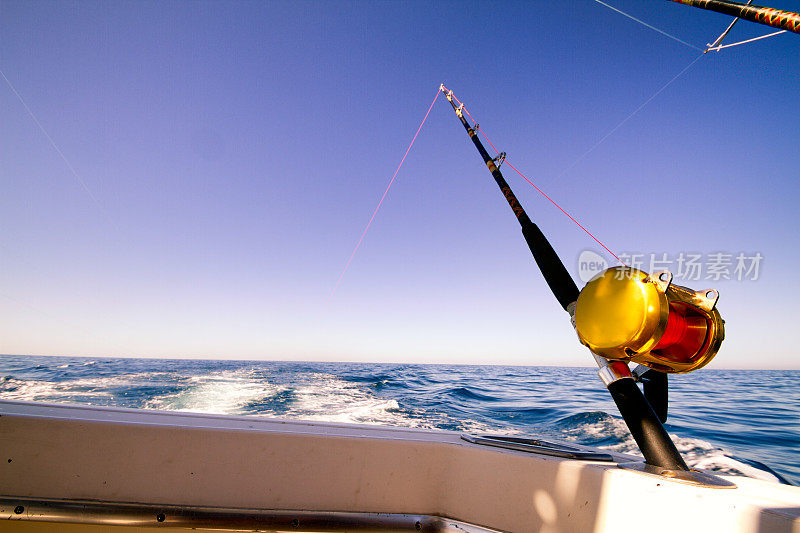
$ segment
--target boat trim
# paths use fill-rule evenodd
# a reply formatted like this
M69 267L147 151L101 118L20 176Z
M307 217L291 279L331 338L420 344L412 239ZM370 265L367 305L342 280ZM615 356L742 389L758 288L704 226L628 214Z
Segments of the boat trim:
M594 461L613 462L614 458L610 454L604 453L584 451L574 447L561 444L556 444L541 440L516 437L483 435L477 436L462 434L461 439L474 444L492 446L512 450L572 459Z
M234 531L245 529L255 531L337 532L344 531L382 531L444 533L500 533L496 530L451 519L442 516L388 513L329 512L294 510L266 510L145 504L139 503L107 502L29 498L19 498L11 496L0 496L0 520L12 520L114 526L206 528Z

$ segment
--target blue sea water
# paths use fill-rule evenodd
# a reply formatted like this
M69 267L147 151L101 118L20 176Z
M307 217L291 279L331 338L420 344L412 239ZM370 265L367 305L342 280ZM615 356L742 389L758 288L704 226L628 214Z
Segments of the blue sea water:
M462 432L549 437L633 454L639 453L607 392L592 368L238 361L130 359L103 359L0 355L0 399L305 419L453 430ZM670 414L667 428L689 464L700 469L775 480L769 469L793 482L800 481L800 371L702 370L689 375L673 376L670 385Z

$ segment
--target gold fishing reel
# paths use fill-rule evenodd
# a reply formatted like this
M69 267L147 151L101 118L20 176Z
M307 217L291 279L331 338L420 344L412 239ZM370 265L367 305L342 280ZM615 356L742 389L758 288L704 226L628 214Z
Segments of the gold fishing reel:
M649 274L634 268L620 266L607 269L590 280L580 293L574 311L574 325L581 342L594 353L608 359L630 361L667 373L686 373L705 366L717 353L724 338L724 323L716 307L719 295L716 290L698 291L672 284L672 273L665 271Z

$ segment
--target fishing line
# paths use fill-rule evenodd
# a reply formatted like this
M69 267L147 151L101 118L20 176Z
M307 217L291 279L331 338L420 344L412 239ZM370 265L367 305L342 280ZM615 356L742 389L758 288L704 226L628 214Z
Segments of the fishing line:
M692 61L677 74L656 91L631 113L614 127L591 147L579 157L558 174L557 177L561 177L565 174L581 161L621 127L638 113L662 92L666 89L703 57L704 52Z
M578 221L558 204L514 166L509 162L506 161L507 165L511 168L548 200L581 229L610 254L620 263L627 266L622 260Z
M618 13L643 25L667 37L696 50L702 51L702 49L687 42L658 28L651 25L602 1L598 0L593 0L596 2Z
M698 61L703 57L704 53L693 60L677 74L657 90L632 112L580 156L558 174L555 178L560 178L592 152L601 144L638 113L662 92L666 89L686 72ZM510 167L518 173L546 198L577 225L588 235L620 262L623 266L625 263L605 245L563 208L540 189L535 184L509 163ZM482 135L497 153L500 153L483 130L476 124L475 129ZM475 124L476 121L464 107L465 112ZM459 105L464 105L456 99Z
M622 264L625 265L623 261L583 225L541 189L531 180L509 162L506 156L504 162L518 174L573 222L590 237ZM474 129L478 131L492 147L497 155L500 153L494 145L486 133L482 130L463 104L453 94L453 99L459 104L466 115L469 116L475 125Z
M354 256L359 248L370 226L378 212L408 154L431 111L442 90L440 87L431 103L425 116L419 126L386 188L361 235L334 287L328 299L329 302L333 297Z
M327 301L331 301L344 275L353 259L395 179L439 95L443 91L450 91L442 84L417 130L402 159L379 201L335 285ZM677 74L657 90L630 114L613 128L584 153L558 174L557 178L563 176L627 122L637 114L662 92L666 89L695 64L704 54L700 54ZM565 215L620 263L626 265L623 261L581 223L529 179L506 159L508 165ZM490 139L464 105L453 95L454 100L459 104L464 112L474 124L474 129L486 139L497 155L501 154Z
M12 92L19 100L31 118L47 139L52 147L58 154L79 184L103 214L115 228L119 229L115 222L109 214L103 207L87 185L68 160L62 151L48 133L22 97L1 69L0 74Z

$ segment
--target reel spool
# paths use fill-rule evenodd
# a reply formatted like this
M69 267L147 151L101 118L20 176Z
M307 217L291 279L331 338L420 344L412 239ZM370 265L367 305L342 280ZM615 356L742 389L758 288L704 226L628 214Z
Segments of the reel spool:
M581 342L597 355L613 360L631 361L664 373L686 373L705 366L716 355L724 338L724 322L715 306L719 296L716 290L696 291L671 283L672 275L668 270L651 274L629 267L618 266L607 269L590 280L580 293L574 312L574 324Z

